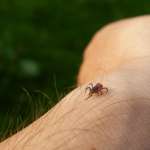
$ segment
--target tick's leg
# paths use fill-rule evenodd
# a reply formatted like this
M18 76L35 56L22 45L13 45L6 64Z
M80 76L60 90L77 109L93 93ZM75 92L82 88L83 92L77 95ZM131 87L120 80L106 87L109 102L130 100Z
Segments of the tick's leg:
M108 93L108 89L105 87L101 89L106 89Z
M91 94L91 88L89 87L88 86L85 90L85 94L88 88L89 89Z
M92 83L88 84L92 86L93 89L93 84Z
M97 98L99 95L99 91L97 94Z
M97 97L102 95L102 91L99 90L97 93Z
M89 97L84 100L86 100L92 96L92 95L91 93Z
M101 93L100 96L102 95L102 91L98 91Z

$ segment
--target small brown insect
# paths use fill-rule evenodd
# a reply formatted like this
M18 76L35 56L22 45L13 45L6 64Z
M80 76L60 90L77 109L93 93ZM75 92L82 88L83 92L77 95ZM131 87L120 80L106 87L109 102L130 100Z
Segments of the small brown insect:
M93 84L91 83L88 85L92 85L92 89L91 87L87 87L85 90L86 93L87 89L89 89L90 90L89 95L89 97L84 100L86 100L92 96L94 94L92 93L97 93L97 98L99 95L99 93L101 97L102 93L102 89L106 89L108 93L108 89L105 87L103 87L103 85L99 83L97 83L93 88Z

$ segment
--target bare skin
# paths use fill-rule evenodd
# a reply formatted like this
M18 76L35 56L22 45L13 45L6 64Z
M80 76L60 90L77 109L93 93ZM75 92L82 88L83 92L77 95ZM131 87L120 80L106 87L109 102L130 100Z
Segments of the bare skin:
M15 135L1 143L0 149L11 150L32 150L34 149L39 150L60 149L67 150L71 149L88 150L126 150L128 149L133 150L150 149L150 130L149 126L150 122L150 56L150 16L143 16L141 17L133 18L120 21L110 24L106 26L98 32L95 35L87 47L84 54L84 59L79 72L78 81L79 87L69 94L63 99L51 110L32 124ZM95 93L87 100L88 93L83 92L89 83L95 84L102 82L103 86L108 88L108 92L103 91L102 95L98 97ZM104 75L102 80L104 66L108 75Z

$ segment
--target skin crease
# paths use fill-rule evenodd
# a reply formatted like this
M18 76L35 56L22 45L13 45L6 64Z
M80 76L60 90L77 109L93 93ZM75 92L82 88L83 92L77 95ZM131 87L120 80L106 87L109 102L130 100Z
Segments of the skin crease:
M0 149L9 150L32 150L34 149L39 150L60 149L67 150L71 149L88 150L142 150L140 149L149 150L150 148L150 102L150 28L150 16L143 16L119 21L106 26L96 33L85 50L83 62L80 69L78 79L78 88L71 92L64 98L52 109L32 124L12 137L4 141L0 145ZM107 94L105 89L102 96L98 97L94 93L88 100L84 100L88 97L88 90L85 94L84 90L89 83L95 85L100 82L109 89ZM104 69L108 74L103 75Z

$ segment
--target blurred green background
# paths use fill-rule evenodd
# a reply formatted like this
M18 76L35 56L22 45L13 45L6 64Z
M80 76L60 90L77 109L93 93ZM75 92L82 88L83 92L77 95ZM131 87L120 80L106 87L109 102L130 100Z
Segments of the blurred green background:
M33 101L33 106L40 98L41 102L45 97L40 94L33 91L34 90L39 90L46 94L56 103L58 99L56 92L54 80L54 74L56 78L56 85L59 94L64 93L69 93L67 88L76 84L78 72L82 59L83 51L96 31L108 23L121 19L150 13L150 0L142 0L142 2L137 0L128 0L124 1L114 0L1 0L0 3L0 128L2 132L3 130L2 126L8 110L11 112L18 104L20 109L18 112L24 118L25 114L24 108L26 110L29 102L29 98L25 91L21 87L26 89L32 97ZM45 107L49 101L45 100ZM26 115L31 112L29 110Z

